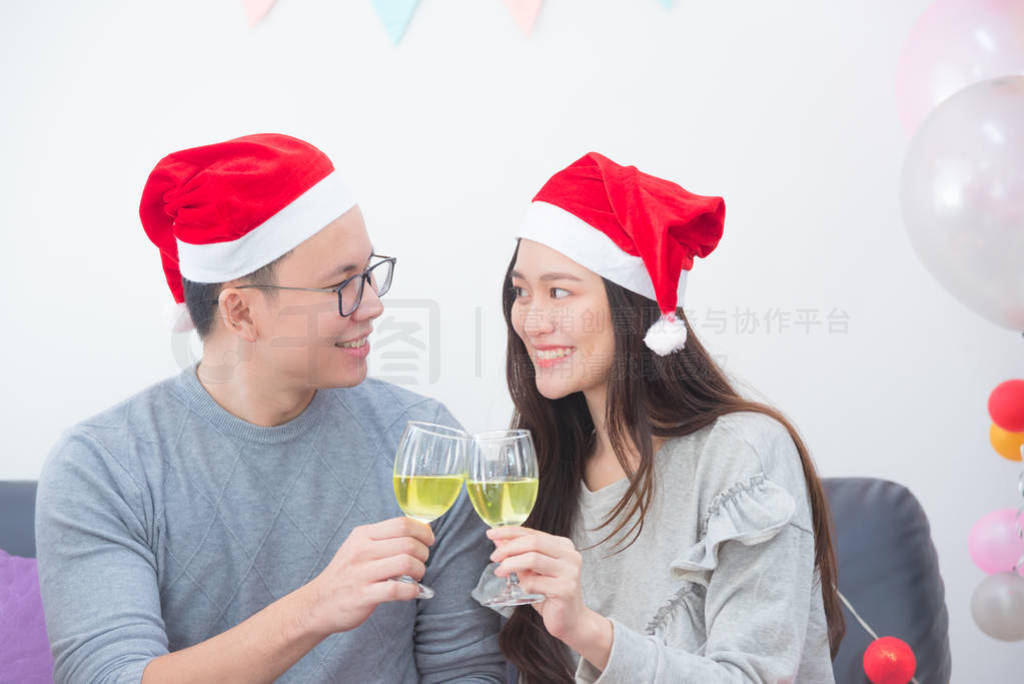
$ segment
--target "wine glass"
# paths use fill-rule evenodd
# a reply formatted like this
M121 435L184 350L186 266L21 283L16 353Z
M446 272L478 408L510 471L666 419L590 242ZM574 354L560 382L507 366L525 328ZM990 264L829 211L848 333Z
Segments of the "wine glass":
M461 488L466 468L466 455L469 435L460 429L419 421L409 421L406 426L396 454L393 472L393 488L398 505L407 516L428 524L442 515L455 503ZM419 589L418 598L426 599L434 597L434 590L404 575L392 579L403 582L417 584Z
M472 505L482 520L491 527L522 524L528 517L534 505L538 489L538 467L535 450L530 432L522 429L479 433L473 436L470 451L466 487ZM504 588L498 595L482 601L483 605L495 607L508 607L540 602L546 598L540 594L530 594L521 589L516 573L510 573Z

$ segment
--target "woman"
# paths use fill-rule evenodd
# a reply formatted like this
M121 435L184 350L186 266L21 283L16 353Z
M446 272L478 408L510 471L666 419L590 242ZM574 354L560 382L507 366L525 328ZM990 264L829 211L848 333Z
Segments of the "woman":
M503 303L508 329L507 379L516 409L514 425L533 432L541 470L538 500L525 526L492 529L498 578L517 572L523 590L547 596L543 602L516 608L500 634L503 651L527 682L833 682L831 660L845 631L835 588L836 572L827 505L813 464L796 430L776 409L741 398L692 333L689 338L680 299L693 258L711 253L721 236L724 214L722 198L695 196L677 185L590 153L552 177L535 197L505 279Z

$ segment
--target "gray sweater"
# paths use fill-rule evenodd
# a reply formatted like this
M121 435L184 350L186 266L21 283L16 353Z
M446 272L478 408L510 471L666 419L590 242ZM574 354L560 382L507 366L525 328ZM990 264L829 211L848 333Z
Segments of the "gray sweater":
M198 382L194 366L66 432L47 460L39 483L36 522L40 583L57 682L138 682L146 664L156 656L193 645L225 631L315 577L323 569L354 527L401 515L394 498L391 480L393 459L401 432L409 419L456 424L442 404L372 379L352 388L318 391L304 413L282 426L259 428L223 410ZM498 616L474 603L468 595L493 546L484 538L484 529L463 493L452 510L433 524L436 537L424 581L438 593L432 600L381 604L360 628L328 637L280 678L283 682L378 682L501 681L505 668L496 643Z
M613 621L614 634L611 655L603 674L581 658L577 672L577 682L656 684L667 682L792 682L822 684L834 682L819 578L814 568L814 537L806 485L798 452L785 427L765 415L745 412L727 415L697 433L667 441L655 456L655 495L639 539L620 554L611 554L615 539L588 550L615 527L597 528L626 490L626 479L592 493L584 485L573 540L583 555L582 591L585 604Z

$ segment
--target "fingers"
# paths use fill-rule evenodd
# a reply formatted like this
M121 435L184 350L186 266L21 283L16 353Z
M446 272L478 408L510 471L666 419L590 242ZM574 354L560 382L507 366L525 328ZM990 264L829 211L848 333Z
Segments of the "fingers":
M434 543L434 535L429 525L408 517L403 516L356 528L352 533L365 535L368 539L376 541L401 537L412 537L428 547Z
M520 526L503 526L489 529L486 532L487 537L497 544L499 540L504 541L514 539L528 535L538 535L543 533L533 529Z
M329 564L310 584L314 585L309 595L314 597L316 604L324 604L319 610L327 634L352 629L363 623L379 603L391 601L405 601L417 598L418 588L416 584L393 581L389 578L406 575L418 580L424 577L430 544L435 540L429 526L408 518L398 518L355 528L338 550Z
M365 598L369 601L375 604L392 601L406 601L416 599L418 595L418 588L416 584L402 582L391 579L386 579L367 586L365 592Z
M505 540L491 555L491 560L495 562L501 562L506 558L531 552L537 552L551 557L575 561L579 559L579 554L576 550L571 540L531 530L532 533Z
M538 552L530 552L506 558L495 571L496 576L504 577L513 572L520 572L531 571L538 574L557 577L569 575L578 575L578 568L569 563Z
M370 542L366 548L362 557L367 560L377 560L393 556L406 555L413 557L425 563L430 553L429 547L417 539L409 537L398 537Z
M425 573L425 564L417 558L405 554L372 561L366 565L366 576L369 581L374 582L402 575L407 575L417 580L421 579Z
M558 577L551 577L539 575L532 575L527 577L519 576L520 588L527 593L543 595L547 599L569 599L575 596L577 591L577 583L569 579Z

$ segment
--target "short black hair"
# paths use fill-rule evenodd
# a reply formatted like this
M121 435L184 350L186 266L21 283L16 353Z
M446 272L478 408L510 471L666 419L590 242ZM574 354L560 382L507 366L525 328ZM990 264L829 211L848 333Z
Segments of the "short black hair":
M219 295L225 283L202 283L191 281L182 276L182 281L186 306L200 339L205 339L212 329L217 313ZM248 284L261 285L271 285L276 284L275 272L279 263L292 252L290 251L240 279ZM276 290L267 290L268 296L272 297L276 295Z

